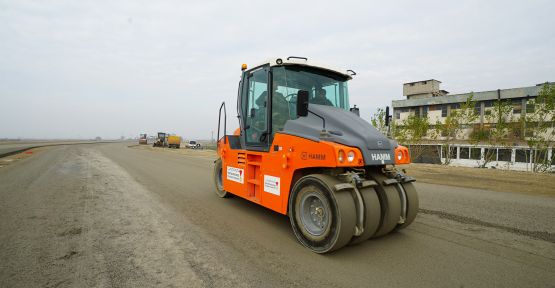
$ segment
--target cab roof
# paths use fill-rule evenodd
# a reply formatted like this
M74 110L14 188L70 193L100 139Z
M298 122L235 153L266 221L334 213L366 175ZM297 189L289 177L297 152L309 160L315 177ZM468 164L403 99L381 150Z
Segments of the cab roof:
M246 70L248 71L264 65L275 66L293 65L297 65L313 67L326 70L340 74L344 76L351 81L353 75L357 75L352 70L348 70L338 69L334 67L327 65L314 62L308 60L308 58L304 57L288 56L290 57L279 57L271 58L265 61L253 66L249 69ZM352 71L354 73L348 73Z

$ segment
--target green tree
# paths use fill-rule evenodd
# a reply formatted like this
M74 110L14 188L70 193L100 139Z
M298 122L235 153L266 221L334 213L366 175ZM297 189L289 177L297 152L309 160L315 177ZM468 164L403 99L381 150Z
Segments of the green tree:
M526 113L525 122L526 129L525 134L528 145L533 150L532 159L532 170L535 172L543 172L551 170L551 166L554 159L548 159L548 149L553 146L555 139L555 130L554 126L555 116L555 84L551 83L547 83L542 86L537 98L531 101L528 105L533 105L534 110Z
M425 139L428 133L430 127L429 122L427 116L421 117L414 115L409 115L407 119L403 120L401 124L396 126L394 132L394 138L399 142L403 144L408 146L410 150L412 159L418 159L422 154L424 150L422 143Z
M460 104L459 108L451 109L444 121L436 121L432 136L433 139L443 138L443 151L445 151L444 160L443 164L448 165L451 161L451 156L455 149L452 145L455 141L464 139L464 132L473 122L477 120L479 116L475 109L475 102L473 99L473 94L472 92L465 102Z
M496 100L491 108L484 112L486 123L478 130L471 134L471 142L476 143L485 143L492 147L506 147L508 143L509 138L513 135L512 131L514 127L512 110L513 108L510 100ZM490 149L485 149L484 160L480 166L485 167L491 162L496 160L497 149L494 148Z
M377 108L376 112L372 115L370 121L373 126L384 135L387 135L387 131L388 127L385 124L385 110L381 108ZM392 124L391 121L390 124Z

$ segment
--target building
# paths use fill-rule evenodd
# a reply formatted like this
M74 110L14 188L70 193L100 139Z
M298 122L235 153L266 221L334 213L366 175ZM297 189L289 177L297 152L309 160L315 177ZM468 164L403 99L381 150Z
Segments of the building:
M429 79L431 80L426 80L414 82L404 83L403 86L403 96L405 96L409 99L420 99L433 97L444 96L448 94L448 92L444 90L440 90L439 86L440 86L441 82L434 79Z
M484 161L484 154L492 149L496 149L495 156L495 166L503 165L515 167L519 170L528 170L528 166L532 160L530 148L526 145L526 129L520 120L527 113L533 112L535 108L533 100L537 97L544 83L533 86L458 94L450 94L446 91L440 89L441 82L434 79L422 81L403 83L403 95L406 99L392 101L392 115L394 124L398 127L403 125L405 120L411 115L415 115L428 118L431 128L427 137L428 145L437 146L430 150L438 151L437 162L445 158L445 154L440 145L445 138L441 135L433 137L432 131L435 123L443 123L453 109L458 109L472 95L478 117L473 123L468 123L462 129L461 135L453 142L455 146L451 153L452 163L467 166L477 165L480 161ZM514 138L510 139L511 147L491 147L487 145L471 145L468 141L473 131L490 127L495 127L495 121L488 120L496 100L503 100L510 101L512 108L509 117L514 124ZM553 149L549 149L549 159L555 160ZM548 133L555 133L553 126Z

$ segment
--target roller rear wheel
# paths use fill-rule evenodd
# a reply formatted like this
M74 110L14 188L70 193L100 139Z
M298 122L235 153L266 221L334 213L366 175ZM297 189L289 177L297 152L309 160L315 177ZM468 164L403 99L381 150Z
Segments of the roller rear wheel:
M378 230L372 237L379 237L387 234L394 230L398 224L401 214L401 201L397 189L392 185L384 185L383 181L388 179L385 175L375 172L377 173L371 173L371 177L379 184L375 188L378 194L380 200L382 221Z
M356 222L356 211L354 201L349 191L345 191L335 192L333 187L340 182L331 176L320 174L314 174L303 177L297 181L292 190L289 200L289 217L295 236L302 245L317 253L327 253L338 249L346 245L352 238Z

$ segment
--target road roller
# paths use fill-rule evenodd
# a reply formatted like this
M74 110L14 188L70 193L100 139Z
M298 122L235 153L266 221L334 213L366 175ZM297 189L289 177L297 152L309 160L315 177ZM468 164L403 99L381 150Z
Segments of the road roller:
M222 198L237 196L289 217L293 232L298 242L315 253L328 253L351 244L355 244L405 228L413 222L418 212L418 196L413 183L415 179L405 174L398 165L411 163L408 149L389 138L359 116L357 108L349 106L348 82L357 74L351 70L341 70L330 66L313 63L304 57L291 56L286 58L273 58L250 68L244 63L238 88L237 107L239 126L232 134L226 134L227 116L225 102L220 106L217 139L218 158L214 161L213 178L216 194ZM391 119L386 114L386 123Z

